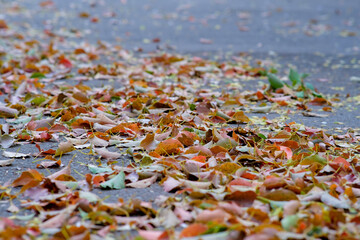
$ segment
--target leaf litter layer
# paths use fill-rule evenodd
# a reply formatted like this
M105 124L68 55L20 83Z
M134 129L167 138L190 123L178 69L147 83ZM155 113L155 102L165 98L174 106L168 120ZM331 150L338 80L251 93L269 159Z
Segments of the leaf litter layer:
M120 47L100 42L96 45L80 44L71 50L63 50L62 43L55 35L50 43L26 39L2 24L1 35L2 41L0 68L2 101L0 112L2 118L0 143L3 149L2 170L14 163L15 158L37 157L33 167L1 185L1 200L10 202L8 210L14 216L1 218L0 235L2 239L108 239L135 230L138 239L312 239L355 239L359 235L360 157L359 136L354 130L340 135L329 133L322 129L313 128L294 122L286 122L288 114L298 111L309 117L322 117L311 111L311 106L319 106L325 111L332 111L332 101L306 82L306 76L291 69L287 77L279 78L274 70L261 63L252 67L245 59L236 57L230 62L218 62L195 57L164 53L155 53L137 57ZM167 194L147 202L135 198L125 201L122 197L122 188L141 188L145 191L154 184L160 184ZM82 152L94 157L86 165L86 175L74 174L76 154ZM97 195L94 190L106 191L108 189L117 189L118 202L107 202ZM23 144L31 144L35 151L23 153L12 150ZM280 114L278 118L255 117L253 113L275 113ZM40 146L45 142L58 143L56 148L44 149ZM131 158L131 164L125 165L118 161L125 154ZM66 154L73 157L69 162L61 163ZM103 86L96 86L95 81L103 80ZM258 79L266 79L266 84L258 84Z

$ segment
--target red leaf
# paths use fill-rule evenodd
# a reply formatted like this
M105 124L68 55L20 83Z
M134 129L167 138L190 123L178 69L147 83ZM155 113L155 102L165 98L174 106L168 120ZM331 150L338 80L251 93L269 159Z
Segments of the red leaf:
M61 59L60 57L59 64L63 65L67 68L72 68L72 63L67 58L63 57Z

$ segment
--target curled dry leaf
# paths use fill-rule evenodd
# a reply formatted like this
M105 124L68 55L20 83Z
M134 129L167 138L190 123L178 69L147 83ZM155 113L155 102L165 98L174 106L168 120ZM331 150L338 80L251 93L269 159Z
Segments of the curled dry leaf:
M55 168L60 167L61 163L61 160L57 160L59 161L43 161L36 165L37 168Z
M11 158L20 158L29 157L30 155L31 154L27 154L15 152L3 151L3 156Z
M13 137L7 134L5 134L1 136L0 139L0 144L3 148L7 148L11 147L15 140Z
M55 156L60 156L66 153L73 151L75 149L73 145L70 141L66 141L68 142L61 142L59 145L58 149L56 149Z
M0 106L0 117L5 118L12 118L16 117L19 113L19 111L15 109L11 108L1 105Z
M94 151L99 154L102 158L110 160L113 160L118 158L122 155L119 153L115 152L111 152L109 151L105 148L94 148Z
M67 166L65 167L59 171L52 174L47 177L47 178L51 179L55 179L54 180L58 178L59 176L64 175L71 175L71 164L73 161L74 160L70 160Z
M153 184L156 180L158 176L157 175L156 173L155 175L149 178L137 181L132 183L126 184L127 187L138 188L144 188L148 187Z
M0 160L0 166L2 167L11 165L14 161L14 159L9 159L7 160Z
M20 209L11 201L10 200L10 205L7 209L8 212L15 213L19 212Z

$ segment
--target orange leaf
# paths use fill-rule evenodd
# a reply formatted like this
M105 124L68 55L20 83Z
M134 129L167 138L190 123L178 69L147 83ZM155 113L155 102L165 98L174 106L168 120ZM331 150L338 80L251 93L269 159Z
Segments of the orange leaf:
M251 120L245 115L243 111L238 111L237 113L236 111L234 115L233 115L231 120L229 121L233 120L237 121L235 122L247 123Z
M122 123L106 131L106 133L113 134L121 133L124 134L130 134L135 135L133 134L138 134L142 131L139 128L137 123Z
M223 152L227 153L228 151L227 149L221 146L215 146L211 148L210 147L211 152L215 155L217 155L219 153Z
M241 177L251 180L257 179L259 177L257 175L247 172L246 172L242 174Z
M350 163L346 161L347 160L341 157L338 157L336 158L331 162L329 164L333 169L337 170L341 169L345 171L349 170L350 168Z
M197 146L193 146L188 148L185 153L188 154L198 153L198 154L203 156L208 157L212 156L212 152L207 148L203 146L199 145Z
M93 123L86 120L80 119L78 119L74 121L71 125L72 128L90 129L92 128L93 124ZM62 120L64 121L63 118Z
M147 150L153 149L154 141L155 134L151 133L150 133L145 137L146 138L141 141L140 146Z
M105 178L103 176L99 175L95 176L94 176L93 180L93 184L97 187L99 187L102 182L105 182Z
M175 139L168 139L162 142L156 147L155 152L161 155L166 155L177 154L181 152L181 148L185 148L184 147L179 140Z
M287 159L291 159L293 155L292 150L288 147L283 146L279 146L280 148L280 150L284 151L286 155Z
M41 182L43 178L43 176L37 171L33 169L30 169L30 170L22 172L21 176L18 178L14 180L13 185L14 187L21 186L25 185L33 181L36 181Z
M180 234L180 238L191 237L197 236L203 233L208 229L206 225L198 223L196 223L189 225L187 228L183 229L181 233Z
M204 156L196 156L194 157L190 160L199 161L197 162L205 163L206 161L206 157Z

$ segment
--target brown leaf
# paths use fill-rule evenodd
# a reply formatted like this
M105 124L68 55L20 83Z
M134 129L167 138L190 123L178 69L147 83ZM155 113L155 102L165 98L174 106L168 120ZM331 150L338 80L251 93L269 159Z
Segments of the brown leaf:
M298 198L295 193L289 190L285 189L279 189L275 190L261 194L263 195L261 196L271 200L278 201L283 201L298 200Z
M177 137L178 140L185 146L189 146L193 145L195 140L200 140L200 138L194 133L186 131L182 131L184 132L179 133Z
M266 189L270 190L276 188L278 188L286 186L286 182L282 178L274 177L270 177L272 178L268 178L264 181L263 185L267 188Z
M246 190L248 191L236 191L227 195L225 198L225 200L235 201L238 205L246 207L247 206L251 206L251 205L254 201L256 199L257 195L254 191L250 190Z

